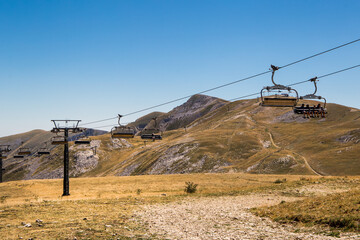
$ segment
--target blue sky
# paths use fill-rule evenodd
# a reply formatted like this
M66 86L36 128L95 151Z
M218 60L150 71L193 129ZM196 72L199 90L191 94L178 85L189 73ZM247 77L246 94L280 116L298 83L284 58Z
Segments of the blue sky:
M84 123L131 112L220 85L267 70L271 64L282 65L353 40L360 38L360 1L353 0L343 1L320 0L286 1L209 1L132 0L126 1L63 1L34 1L0 0L0 54L1 112L0 137L36 129L51 129L51 119L82 119ZM277 73L278 83L285 84L300 81L355 65L360 63L360 42L282 70ZM360 108L358 93L360 68L320 80L318 93L332 102L353 107ZM270 84L270 74L208 93L213 96L229 99L260 91L262 87ZM311 84L304 84L297 87L301 95L312 92ZM183 102L177 102L154 110L168 111ZM123 118L123 122L129 122L151 111ZM88 126L93 127L113 124L115 120Z

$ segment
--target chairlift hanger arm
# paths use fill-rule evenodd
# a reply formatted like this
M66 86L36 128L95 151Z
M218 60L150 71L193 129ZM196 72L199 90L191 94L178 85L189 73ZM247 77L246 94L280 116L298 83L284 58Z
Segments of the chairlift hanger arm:
M123 115L119 114L118 115L118 123L120 127L121 125L120 120L122 116L123 118Z
M274 82L274 77L275 71L279 70L279 67L272 65L271 66L270 70L272 71L272 75L271 79L274 85L276 86L279 85Z
M311 78L309 81L313 82L314 84L315 89L313 95L315 95L317 91L317 86L316 82L317 80L318 82L317 77L313 77L315 78Z

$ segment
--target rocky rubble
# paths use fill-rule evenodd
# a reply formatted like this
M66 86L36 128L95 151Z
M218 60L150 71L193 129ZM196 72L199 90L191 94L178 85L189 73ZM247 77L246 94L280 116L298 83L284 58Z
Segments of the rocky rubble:
M189 239L193 240L208 239L287 239L297 240L330 239L359 239L353 234L346 234L339 238L316 234L308 229L298 229L290 225L285 225L274 222L266 218L261 218L256 216L249 212L249 208L261 206L278 204L282 201L293 201L298 198L268 195L249 195L244 196L190 199L186 201L174 203L150 205L145 206L142 211L137 212L136 216L136 220L143 224L151 234L156 234L159 238L174 239Z

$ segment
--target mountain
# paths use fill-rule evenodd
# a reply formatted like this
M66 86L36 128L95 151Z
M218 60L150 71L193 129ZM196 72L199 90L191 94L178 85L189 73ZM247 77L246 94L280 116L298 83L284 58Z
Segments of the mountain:
M167 114L160 115L157 120L159 125L160 130L165 131L173 130L175 129L187 127L187 125L191 123L197 119L225 105L227 101L217 98L205 95L197 94L191 97L188 101L181 105L175 108ZM153 127L152 125L148 127Z
M360 151L360 110L336 104L327 104L328 118L318 118L306 119L301 115L295 115L291 108L261 107L257 99L228 102L223 100L204 97L200 97L205 105L197 104L198 95L184 104L167 113L158 115L160 126L164 129L163 140L154 142L150 141L145 142L138 136L132 139L111 139L110 134L105 134L93 137L91 146L77 146L70 143L70 171L72 177L79 177L123 175L162 174L207 172L239 172L273 174L350 175L360 175L359 155ZM63 147L56 147L51 150L51 156L31 156L21 161L11 158L4 160L5 171L4 176L5 180L40 178L57 178L62 176ZM29 145L33 138L37 138L39 134L34 134L28 141ZM90 147L97 147L96 152ZM145 123L152 117L147 117ZM13 137L7 141L17 139ZM1 137L0 143L5 141ZM310 103L317 104L316 100ZM190 122L192 118L196 119Z

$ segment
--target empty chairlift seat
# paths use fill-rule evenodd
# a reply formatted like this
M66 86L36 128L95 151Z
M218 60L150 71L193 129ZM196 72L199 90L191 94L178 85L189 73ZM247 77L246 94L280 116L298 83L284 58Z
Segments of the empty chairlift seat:
M133 127L125 126L121 125L120 120L122 116L123 115L118 114L118 122L119 126L116 126L111 129L111 137L114 138L134 138L136 132L134 128Z
M53 145L63 145L67 143L68 142L66 138L61 136L56 136L52 138L51 143Z
M19 155L23 156L26 155L30 155L31 153L30 149L28 148L22 147L24 148L20 148L18 154Z
M114 138L133 138L135 135L135 129L134 129L130 127L122 126L116 126L111 129L111 137Z
M81 138L83 139L79 139L75 141L75 144L84 145L89 145L91 143L91 139L89 138Z
M39 155L47 155L51 153L45 148L40 149L37 153Z
M279 69L278 67L271 65L272 72L272 76L271 79L274 86L268 86L263 88L260 93L261 95L261 104L259 105L266 107L292 107L296 106L299 99L298 94L296 90L286 86L277 84L274 81L274 77L275 71Z

